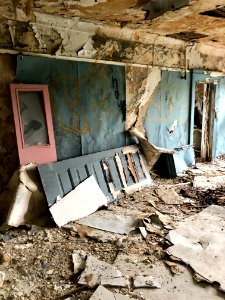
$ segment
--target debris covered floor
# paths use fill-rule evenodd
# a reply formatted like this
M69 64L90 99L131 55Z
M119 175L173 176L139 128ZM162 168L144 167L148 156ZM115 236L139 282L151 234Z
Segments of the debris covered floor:
M225 283L224 273L219 275L221 281L207 279L195 271L191 261L187 262L184 257L179 258L171 255L170 251L176 253L176 242L170 242L172 236L176 236L176 227L180 233L178 224L185 219L188 225L189 219L194 223L198 219L198 214L208 207L213 209L217 208L223 210L225 199L224 195L225 187L225 162L221 160L219 164L198 164L197 168L191 169L182 176L175 179L163 180L152 174L154 185L131 195L123 195L114 203L109 205L107 209L101 211L115 220L117 216L128 216L138 220L134 230L126 234L121 234L92 228L77 222L72 222L58 229L53 222L49 227L25 226L10 229L0 233L0 299L78 299L82 300L91 299L186 299L224 299L223 287ZM212 244L221 248L222 235L218 240L215 233ZM108 278L105 273L109 269L109 274L118 273L118 277ZM207 249L210 242L205 241L203 249ZM121 226L121 231L127 232L130 230ZM86 255L86 262L78 259ZM206 269L209 256L205 256ZM220 263L224 263L223 252ZM221 220L217 226L224 226ZM174 234L169 237L169 232ZM189 245L191 250L196 250ZM188 239L188 233L184 238ZM105 267L105 263L111 264ZM196 231L196 237L198 230L194 227ZM214 178L218 178L217 183Z

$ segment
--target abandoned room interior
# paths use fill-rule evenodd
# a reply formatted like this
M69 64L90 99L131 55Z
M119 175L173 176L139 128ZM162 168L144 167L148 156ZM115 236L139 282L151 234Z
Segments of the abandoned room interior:
M0 299L13 300L59 299L102 300L118 299L198 300L225 299L225 59L225 0L2 0L0 4L0 236Z

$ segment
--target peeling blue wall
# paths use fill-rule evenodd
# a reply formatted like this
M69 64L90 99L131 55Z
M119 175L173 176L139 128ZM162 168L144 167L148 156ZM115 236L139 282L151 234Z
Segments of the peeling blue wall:
M124 146L126 145L125 122L125 68L120 66L86 63L37 57L23 56L17 56L17 68L16 79L18 83L27 83L48 84L50 96L57 155L57 159L60 160L68 158Z
M162 78L154 95L150 104L146 115L145 126L149 141L157 146L167 148L174 148L189 144L189 130L190 106L190 98L191 94L190 89L191 80L190 73L187 73L186 79L181 79L181 73L176 71L162 71ZM174 122L176 120L178 120L178 125L172 134L169 134L168 130Z
M195 105L195 86L196 82L217 81L215 104L215 119L214 124L212 156L214 160L217 156L225 154L225 77L213 77L200 71L187 72L186 80L181 78L181 73L176 71L162 71L162 78L150 104L146 115L145 126L149 141L159 147L174 148L187 144L193 144L194 107ZM178 124L173 134L169 134L168 130L175 120L178 120Z

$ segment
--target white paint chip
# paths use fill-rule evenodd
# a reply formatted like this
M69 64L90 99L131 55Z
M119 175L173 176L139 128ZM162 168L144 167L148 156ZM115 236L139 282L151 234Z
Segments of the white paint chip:
M89 215L93 213L102 206L107 206L107 199L99 187L93 175L87 179L80 184L73 190L60 200L51 207L50 210L55 222L58 226L62 226L68 223Z

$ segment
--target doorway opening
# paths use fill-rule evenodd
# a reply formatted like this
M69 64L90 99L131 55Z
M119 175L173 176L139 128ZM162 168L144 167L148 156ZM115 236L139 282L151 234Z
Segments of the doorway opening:
M193 137L195 152L195 157L201 161L212 161L213 157L212 149L213 141L213 135L215 108L215 103L216 83L202 82L196 82L195 87L195 95L194 118L194 124Z

